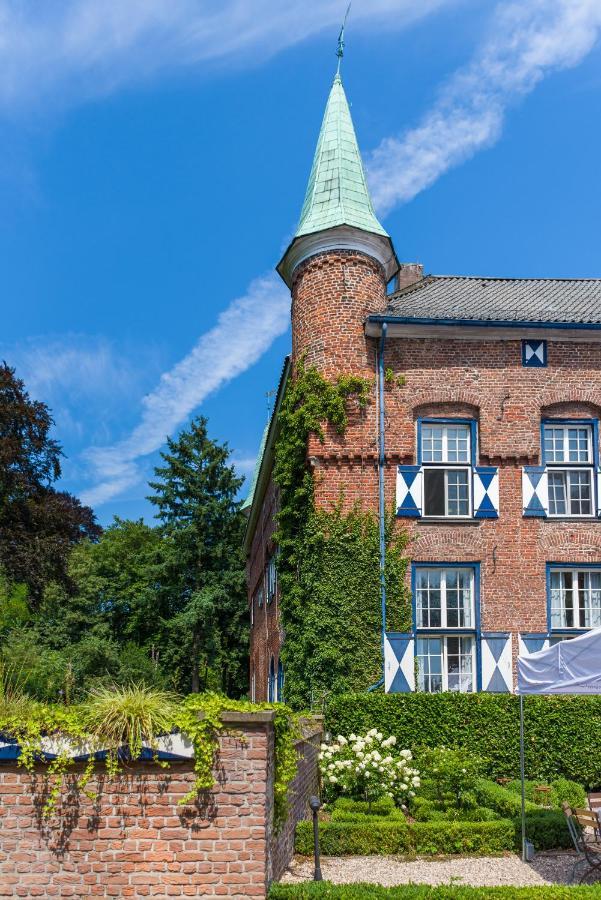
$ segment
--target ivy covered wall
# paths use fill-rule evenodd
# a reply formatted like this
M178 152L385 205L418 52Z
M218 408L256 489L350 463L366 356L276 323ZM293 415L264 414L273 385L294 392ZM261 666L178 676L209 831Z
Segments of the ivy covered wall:
M280 508L275 538L279 547L280 611L284 640L281 656L286 673L285 700L296 707L318 706L331 692L364 691L379 680L382 674L379 531L377 515L357 505L345 510L344 495L328 509L315 506L314 477L307 464L307 440L312 433L322 442L326 423L343 435L347 424L347 403L353 397L363 409L367 404L371 383L357 376L341 376L334 382L327 381L314 367L306 368L301 360L287 386L279 416L279 434L275 451L274 478L280 492ZM404 554L407 537L395 531L392 511L386 520L386 554L387 626L389 630L408 630L411 622L410 599L404 580L407 560Z

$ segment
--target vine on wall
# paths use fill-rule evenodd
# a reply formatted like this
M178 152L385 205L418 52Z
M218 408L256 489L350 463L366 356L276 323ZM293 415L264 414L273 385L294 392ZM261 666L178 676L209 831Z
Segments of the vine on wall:
M341 376L332 384L314 368L305 368L302 359L286 389L279 416L280 429L275 451L274 479L280 490L280 508L275 538L280 550L278 562L281 593L280 607L285 637L282 654L286 675L286 700L297 708L313 706L328 694L364 690L382 676L379 529L377 515L356 504L348 511L344 511L344 496L330 509L316 508L314 497L314 481L307 465L307 441L313 433L323 442L325 423L343 435L348 422L348 400L354 397L362 409L367 405L370 382L355 376ZM386 545L387 628L406 631L411 627L410 603L404 582L407 561L404 555L406 534L395 532L392 512L386 518Z
M288 785L296 774L297 758L295 743L300 733L296 716L289 707L279 704L261 704L232 700L213 693L193 694L181 699L136 687L115 690L115 702L104 727L94 727L91 711L94 702L71 706L38 703L24 696L4 696L0 679L0 736L18 741L21 749L18 764L33 774L37 764L45 758L44 737L56 738L58 752L55 759L49 759L45 769L47 787L43 812L47 818L56 810L65 775L73 768L72 749L79 748L80 752L93 754L76 780L79 790L92 797L88 785L97 765L93 753L99 750L108 750L105 765L108 777L120 774L124 759L140 757L142 743L156 750L158 736L180 731L189 738L194 748L195 781L189 793L180 800L182 804L193 803L200 792L211 789L214 784L214 767L218 760L218 738L221 731L233 732L222 720L223 711L251 712L274 709L275 753L274 797L274 824L277 830L286 818ZM116 739L115 729L109 723L124 722L120 737L129 733L127 757L123 756L124 741ZM163 768L169 768L169 763L155 757L155 762Z

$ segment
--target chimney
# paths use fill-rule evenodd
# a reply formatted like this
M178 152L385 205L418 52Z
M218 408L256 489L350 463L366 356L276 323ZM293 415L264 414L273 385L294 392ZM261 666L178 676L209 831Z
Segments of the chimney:
M397 291L407 287L415 283L423 278L423 265L418 263L402 263L399 268L395 281L395 291Z

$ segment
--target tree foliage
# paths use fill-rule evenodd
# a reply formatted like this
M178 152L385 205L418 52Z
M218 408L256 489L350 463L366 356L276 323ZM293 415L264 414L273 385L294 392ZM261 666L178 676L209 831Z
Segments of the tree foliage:
M30 398L21 380L16 377L14 370L4 363L0 367L0 565L12 581L27 584L28 600L33 609L40 601L46 584L52 580L65 583L68 558L71 548L84 539L96 540L101 532L92 511L69 493L56 491L53 485L61 474L60 462L62 451L57 441L50 436L53 421L47 406Z

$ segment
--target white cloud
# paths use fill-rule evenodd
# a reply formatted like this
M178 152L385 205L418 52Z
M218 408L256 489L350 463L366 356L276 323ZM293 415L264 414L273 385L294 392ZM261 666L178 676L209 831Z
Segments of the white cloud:
M13 345L0 344L0 357L16 369L17 377L22 378L29 395L48 404L62 435L83 437L85 432L88 440L106 440L111 423L131 400L131 396L143 392L146 379L161 368L159 354L152 348L131 347L105 338L73 333L61 335L32 337ZM82 409L86 415L82 421Z
M84 99L148 77L161 70L204 63L227 62L229 66L255 63L328 28L334 41L344 8L343 0L171 0L33 0L0 0L0 106L19 110L23 102L40 101L51 94L74 100ZM458 0L372 0L355 4L352 14L353 27L399 29L443 6Z
M90 448L85 454L93 470L93 486L82 493L82 501L92 505L102 505L142 479L143 474L138 464L139 460L160 448L168 435L184 422L206 397L245 371L256 362L276 338L286 332L289 322L290 295L276 274L254 279L245 296L235 300L221 313L215 326L199 338L192 351L170 370L162 375L157 387L143 399L141 420L127 438L111 446Z
M489 25L489 36L469 65L456 73L447 83L434 107L418 126L399 138L391 137L384 140L372 154L368 164L368 174L374 202L380 214L385 215L397 204L406 202L431 185L446 171L471 157L479 150L493 144L501 135L506 109L532 90L548 73L577 65L592 49L598 40L601 27L601 0L519 0L498 6Z

